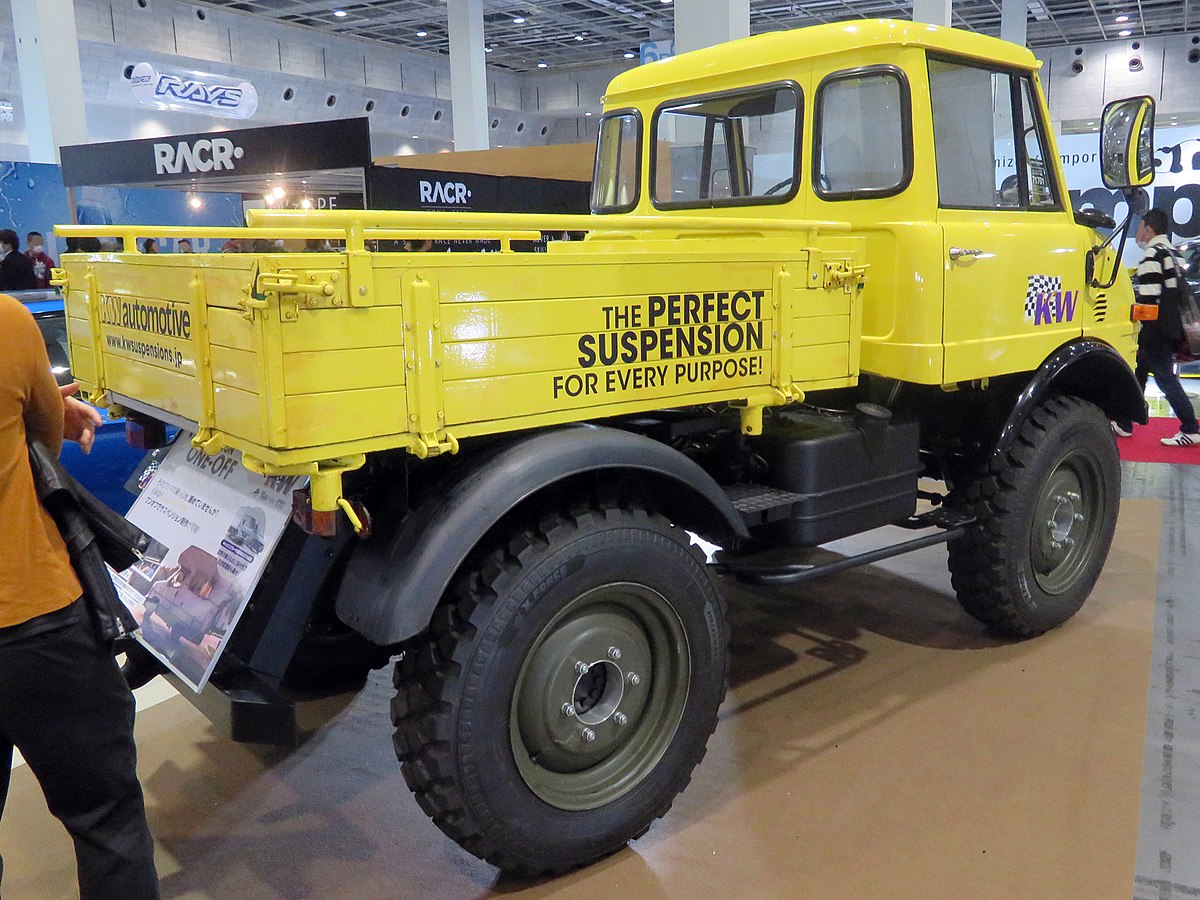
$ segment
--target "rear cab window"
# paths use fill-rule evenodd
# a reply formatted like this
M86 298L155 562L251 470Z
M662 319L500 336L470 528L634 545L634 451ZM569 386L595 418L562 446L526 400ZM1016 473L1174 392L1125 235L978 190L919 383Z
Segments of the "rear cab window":
M593 212L598 214L627 212L635 207L639 201L641 169L641 117L637 110L618 110L605 114L600 121L591 201L590 205Z
M712 208L787 203L799 187L802 92L794 82L782 82L668 102L657 109L652 122L651 199L655 208Z
M895 66L883 65L852 69L832 73L823 79L816 92L813 170L813 187L816 194L825 200L853 200L893 196L903 191L911 181L913 170L913 151L910 90L904 72Z

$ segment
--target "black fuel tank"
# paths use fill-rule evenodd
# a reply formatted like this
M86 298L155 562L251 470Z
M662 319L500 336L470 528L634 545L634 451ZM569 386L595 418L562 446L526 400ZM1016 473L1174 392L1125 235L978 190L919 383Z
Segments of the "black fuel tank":
M817 545L905 519L915 512L919 470L919 425L915 422L895 422L887 409L871 404L859 404L855 411L845 413L785 412L768 421L763 435L750 445L767 463L766 484L800 495L790 518L766 525L758 535L793 545Z

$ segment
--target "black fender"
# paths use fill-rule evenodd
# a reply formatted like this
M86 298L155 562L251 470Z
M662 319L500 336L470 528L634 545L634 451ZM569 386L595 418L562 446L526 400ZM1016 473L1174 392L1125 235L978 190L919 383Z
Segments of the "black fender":
M655 483L654 501L677 523L715 537L748 536L745 524L720 486L696 463L671 447L641 435L601 426L577 425L522 436L457 467L452 480L402 518L380 530L353 553L335 599L338 618L370 640L383 646L396 643L423 632L455 573L487 532L505 515L537 493L569 477L601 470L633 470Z
M1051 393L1075 395L1094 403L1101 408L1110 419L1133 421L1144 425L1148 418L1148 409L1141 386L1128 362L1110 345L1098 340L1085 338L1062 346L1043 362L1018 396L1000 432L995 449L997 455L1007 454L1029 415Z

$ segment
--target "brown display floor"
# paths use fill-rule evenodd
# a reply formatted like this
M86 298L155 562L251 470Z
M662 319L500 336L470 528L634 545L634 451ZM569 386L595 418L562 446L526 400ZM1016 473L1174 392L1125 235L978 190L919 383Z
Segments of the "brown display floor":
M386 713L390 677L382 672L299 751L290 754L238 745L221 738L183 698L175 697L139 714L138 738L152 830L156 835L165 898L351 898L520 896L878 898L1130 898L1133 887L1161 510L1159 500L1124 500L1114 551L1096 592L1072 623L1037 640L1011 645L990 638L952 600L943 547L931 549L790 591L737 592L730 598L735 641L733 679L717 732L689 788L647 836L605 862L552 882L521 886L497 880L494 870L466 855L434 828L411 799L392 755ZM5 860L4 899L75 897L73 856L67 836L49 815L27 767L17 769L0 834ZM842 550L887 542L892 535L878 533L842 543Z

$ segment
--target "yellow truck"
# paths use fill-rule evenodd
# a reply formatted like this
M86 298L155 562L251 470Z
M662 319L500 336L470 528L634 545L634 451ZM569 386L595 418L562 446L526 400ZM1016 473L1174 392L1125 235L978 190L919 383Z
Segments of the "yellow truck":
M297 688L332 673L355 674L395 656L394 744L408 783L435 824L469 851L513 873L556 873L614 852L664 814L702 757L724 693L729 649L721 578L785 586L930 544L948 543L953 586L966 612L1005 636L1028 638L1064 623L1085 601L1106 559L1119 503L1120 470L1109 418L1146 419L1133 371L1132 287L1118 260L1128 229L1091 210L1072 211L1033 56L1024 48L975 34L899 21L859 21L754 37L635 68L610 83L600 123L590 217L357 211L250 211L247 226L208 235L281 242L269 253L142 256L135 250L138 233L185 237L183 229L61 227L60 235L123 240L123 251L67 254L58 279L65 288L74 370L88 395L143 424L176 423L207 453L240 451L245 465L263 474L308 476L288 530L214 678L236 737L259 741ZM1134 97L1104 110L1102 174L1139 209L1152 176L1153 101ZM908 541L829 564L813 562L811 547L891 523L923 531ZM388 249L404 239L491 240L497 252L419 253ZM514 243L565 230L586 235L537 253L514 250ZM335 242L331 253L288 252L308 238ZM722 548L707 559L692 535Z

